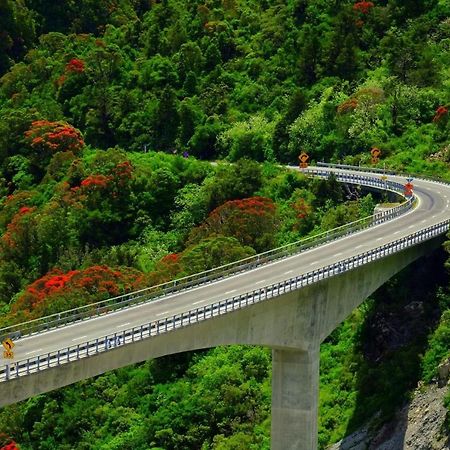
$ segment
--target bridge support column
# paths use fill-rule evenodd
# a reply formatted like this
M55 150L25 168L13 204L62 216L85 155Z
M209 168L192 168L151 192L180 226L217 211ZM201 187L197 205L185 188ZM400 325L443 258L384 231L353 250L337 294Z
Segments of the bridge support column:
M316 450L318 445L318 404L319 382L319 346L315 349L307 352L287 349L273 349L272 354L272 407L271 450Z

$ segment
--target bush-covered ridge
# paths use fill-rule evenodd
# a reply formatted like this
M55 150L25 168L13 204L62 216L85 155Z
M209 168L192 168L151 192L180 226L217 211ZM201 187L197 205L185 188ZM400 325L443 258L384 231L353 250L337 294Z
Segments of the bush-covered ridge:
M93 14L91 2L80 2L79 6L67 5L64 11L50 2L29 2L30 15L35 10L35 31L47 19L53 24L39 28L51 31L32 41L34 48L2 78L0 90L1 108L0 148L5 162L18 154L28 156L32 150L22 137L34 120L66 121L82 131L88 144L104 148L116 145L139 151L146 149L183 152L203 158L228 157L235 160L245 156L260 160L296 161L300 149L307 150L315 160L331 158L368 161L370 148L377 145L394 166L418 171L426 159L430 172L444 169L449 156L447 147L449 94L447 83L449 55L445 44L450 32L447 19L450 12L445 2L424 0L411 2L393 0L374 2L320 2L299 0L269 4L251 1L192 1L186 6L182 1L135 3L123 2L101 2L95 7L105 15ZM79 10L98 22L97 28L68 21ZM112 18L121 15L130 19L125 24ZM8 32L22 40L19 28ZM94 32L67 36L74 30ZM61 22L49 18L57 11ZM10 178L18 168L11 167Z
M335 180L317 181L281 169L273 163L296 163L301 150L315 160L370 163L370 148L381 148L381 166L450 178L449 124L450 6L442 0L396 0L354 1L293 0L272 2L251 0L92 0L50 2L45 0L5 0L0 6L0 271L0 326L217 266L369 214L378 199L342 190ZM263 449L269 447L270 409L270 355L263 349L231 347L193 355L179 355L116 371L0 411L0 429L13 438L1 435L0 445L34 449L139 448ZM355 428L370 415L381 411L380 421L390 416L420 378L433 381L438 364L449 354L448 289L442 254L436 254L423 265L415 265L388 283L329 337L322 347L320 442L322 448ZM210 165L199 160L224 158L237 164Z

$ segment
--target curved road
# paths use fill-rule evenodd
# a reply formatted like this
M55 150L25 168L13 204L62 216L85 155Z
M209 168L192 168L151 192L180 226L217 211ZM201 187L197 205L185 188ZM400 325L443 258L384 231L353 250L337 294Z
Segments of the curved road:
M0 369L7 363L22 360L75 345L113 333L136 327L148 322L168 317L200 307L287 279L364 252L448 219L450 215L449 208L450 186L421 180L414 180L415 193L419 200L418 205L407 213L389 221L287 258L205 285L170 295L165 298L136 306L39 334L26 337L18 340L14 349L14 361L0 360ZM388 176L388 180L406 183L405 178L394 176Z

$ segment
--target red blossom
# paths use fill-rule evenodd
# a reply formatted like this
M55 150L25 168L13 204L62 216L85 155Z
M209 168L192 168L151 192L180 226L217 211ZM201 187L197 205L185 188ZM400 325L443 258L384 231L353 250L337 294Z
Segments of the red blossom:
M191 235L192 240L195 241L215 234L219 234L236 237L242 244L247 245L258 246L257 242L264 235L273 236L277 223L275 205L271 199L262 197L251 197L246 199L229 201L212 211L206 220L201 226L194 229Z
M18 247L18 242L19 244L27 233L27 220L26 216L35 211L36 207L24 207L26 206L20 208L18 212L14 215L11 221L7 226L6 231L1 238L1 243L5 245L8 249L13 249Z
M72 126L63 122L53 122L45 120L40 120L32 122L31 128L25 132L25 137L30 143L32 147L52 152L63 151L71 151L75 153L82 149L84 142L80 132Z
M81 182L81 187L88 188L97 188L95 187L101 188L105 188L107 187L110 180L110 177L108 177L104 175L93 175L89 176Z
M21 215L26 214L31 212L36 208L32 208L24 206L19 209L19 212Z
M63 301L68 295L71 300L78 298L85 301L85 304L100 298L105 298L105 296L116 296L130 290L134 282L140 274L139 272L128 268L124 271L114 270L106 266L93 266L86 269L69 271L65 273L56 269L37 280L27 287L25 291L17 300L12 307L13 313L26 311L31 312L30 317L37 317L45 313L47 307L58 301ZM135 286L138 288L142 286Z
M355 3L353 6L353 10L360 13L364 14L368 14L373 7L374 7L374 3L370 1L362 1Z
M130 179L131 179L133 168L130 162L129 161L125 161L116 165L112 172L114 177L118 179L119 184L123 184Z
M83 73L85 69L85 62L81 59L75 58L73 58L67 63L65 68L66 72L79 73Z
M18 444L4 433L0 433L0 450L20 450Z
M444 106L439 106L436 110L435 117L434 115L433 121L436 122L440 121L442 118L448 114L448 108Z

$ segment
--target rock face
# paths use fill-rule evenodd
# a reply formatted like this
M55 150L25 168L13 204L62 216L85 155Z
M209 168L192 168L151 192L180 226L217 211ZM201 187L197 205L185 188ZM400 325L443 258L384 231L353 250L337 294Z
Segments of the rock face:
M370 430L370 426L364 427L333 446L328 450L450 450L450 437L442 427L448 410L444 407L443 400L449 389L448 385L441 387L433 385L424 389L417 389L413 400L399 411L393 421L384 425L376 431Z
M438 369L439 379L439 384L440 386L444 386L447 382L449 380L450 374L450 359L449 357L446 361L439 365Z

